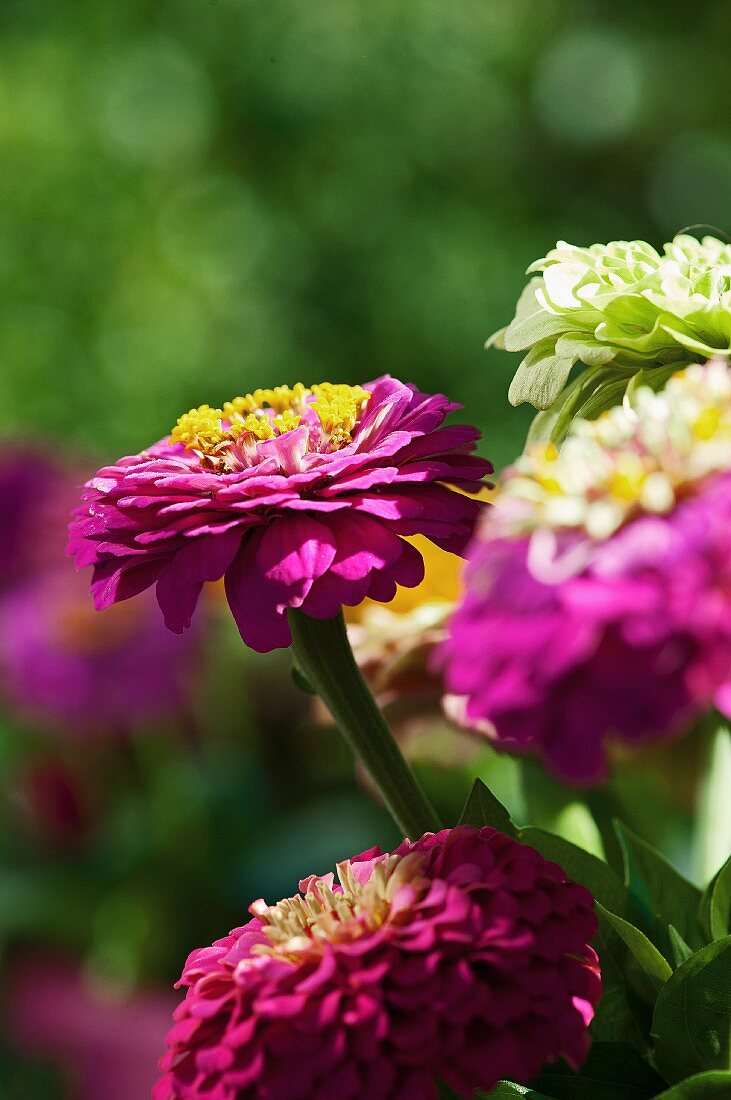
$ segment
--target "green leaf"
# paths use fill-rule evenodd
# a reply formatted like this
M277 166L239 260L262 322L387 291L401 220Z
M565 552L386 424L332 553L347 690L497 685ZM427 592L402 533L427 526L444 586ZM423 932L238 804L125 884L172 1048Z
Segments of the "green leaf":
M478 778L474 782L458 824L469 824L478 828L484 826L490 826L515 838L517 831L508 811L492 793L482 780Z
M644 974L649 978L651 988L656 995L672 974L672 969L667 961L641 930L597 903L597 910L601 918L607 921L622 939L640 966Z
M645 1002L638 998L629 984L627 970L627 947L608 922L600 920L598 931L593 941L600 958L603 988L603 994L597 1006L591 1028L595 1040L620 1041L627 1043L643 1055L648 1054L651 1014Z
M705 942L697 915L701 898L700 891L683 877L663 856L620 822L615 822L615 828L622 848L625 866L625 881L629 891L630 906L629 915L640 922L654 935L660 922L663 934L667 925L672 924L692 948L699 948Z
M548 409L559 395L565 385L575 360L562 358L555 355L541 343L534 346L522 361L518 368L509 388L508 398L511 404L515 406L527 402L539 409Z
M653 1018L652 1032L655 1042L655 1058L659 1071L672 1083L690 1075L711 1069L731 1070L731 935L701 949L677 970L667 982L659 995Z
M579 1072L574 1072L563 1062L546 1068L530 1083L533 1087L561 1100L651 1100L666 1083L630 1045L620 1042L595 1042Z
M657 1096L657 1100L702 1100L707 1097L715 1097L721 1100L727 1100L731 1095L731 1072L723 1071L707 1071L687 1078Z
M626 907L626 892L619 878L606 863L563 838L540 829L529 827L520 830L518 836L519 841L535 848L546 858L560 865L571 879L584 885L594 897L613 912L624 912Z
M575 413L575 419L595 420L602 412L613 407L621 402L627 387L627 376L622 376L618 379L614 378L610 381L597 387L594 391L577 409Z
M729 858L713 879L709 887L709 896L708 917L709 931L712 939L720 939L731 932L731 856Z
M677 931L673 925L669 925L668 930L673 961L676 968L680 966L692 956L693 951Z
M592 396L616 377L616 372L613 368L601 367L593 367L578 375L565 391L569 395L557 413L551 434L551 440L557 444L563 441L579 411Z

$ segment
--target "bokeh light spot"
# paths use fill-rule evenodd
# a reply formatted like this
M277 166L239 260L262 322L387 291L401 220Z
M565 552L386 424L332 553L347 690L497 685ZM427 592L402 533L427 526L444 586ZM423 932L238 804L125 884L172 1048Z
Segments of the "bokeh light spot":
M533 101L536 114L547 130L566 141L579 145L598 145L622 138L634 128L638 120L644 97L644 61L642 49L633 38L609 30L588 28L565 34L552 42L538 64L533 91Z

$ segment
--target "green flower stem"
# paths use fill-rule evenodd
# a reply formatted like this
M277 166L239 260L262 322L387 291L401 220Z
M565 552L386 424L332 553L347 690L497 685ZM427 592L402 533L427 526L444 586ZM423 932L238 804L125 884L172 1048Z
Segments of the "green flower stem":
M316 620L295 609L290 609L288 615L293 641L293 651L298 669L325 702L346 741L368 771L395 821L405 836L415 840L424 833L438 830L441 826L437 816L405 760L355 661L347 636L342 612L329 620Z

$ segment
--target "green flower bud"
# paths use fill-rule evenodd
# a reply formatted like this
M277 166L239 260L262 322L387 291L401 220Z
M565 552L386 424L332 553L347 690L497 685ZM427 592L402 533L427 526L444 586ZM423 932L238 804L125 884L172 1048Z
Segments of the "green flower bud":
M701 242L688 235L678 235L659 252L644 241L618 242L581 248L563 242L529 267L528 274L536 273L520 297L513 322L492 336L487 343L512 351L527 351L510 386L509 399L513 405L528 402L547 412L538 416L531 438L562 438L575 416L591 417L620 400L629 383L661 387L672 372L700 358L731 357L731 246L707 235ZM571 370L577 362L589 368L566 386Z

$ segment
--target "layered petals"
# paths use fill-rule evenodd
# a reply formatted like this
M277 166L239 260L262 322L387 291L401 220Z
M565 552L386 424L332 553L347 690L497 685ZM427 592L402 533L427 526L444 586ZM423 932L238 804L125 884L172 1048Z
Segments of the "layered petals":
M367 394L357 415L334 428L311 396L298 406L299 414L284 424L260 410L248 436L243 428L252 418L240 422L238 435L226 434L229 421L215 418L207 407L192 411L176 440L207 431L208 446L164 440L140 455L124 458L89 481L71 527L69 549L80 567L93 565L92 593L98 609L126 599L154 584L167 626L178 633L189 626L203 584L224 576L227 597L244 641L260 651L289 645L286 609L300 607L315 617L328 617L367 598L391 600L396 585L417 586L423 574L418 554L401 536L419 534L452 552L462 554L483 504L466 493L476 493L492 466L472 453L479 434L470 427L440 427L455 406L441 395L427 395L386 375L356 392ZM224 444L228 449L225 459L218 459Z
M154 1100L192 1100L203 1095L218 1100L254 1100L258 1097L311 1100L332 1096L353 1100L437 1100L439 1079L464 1098L491 1088L504 1075L522 1083L561 1055L577 1066L588 1052L587 1028L601 992L596 956L588 943L597 928L590 894L537 852L489 828L463 826L403 843L388 857L375 848L338 866L339 886L331 875L303 880L300 895L270 908L260 901L252 905L253 920L213 945L190 954L179 984L188 988L168 1038Z

